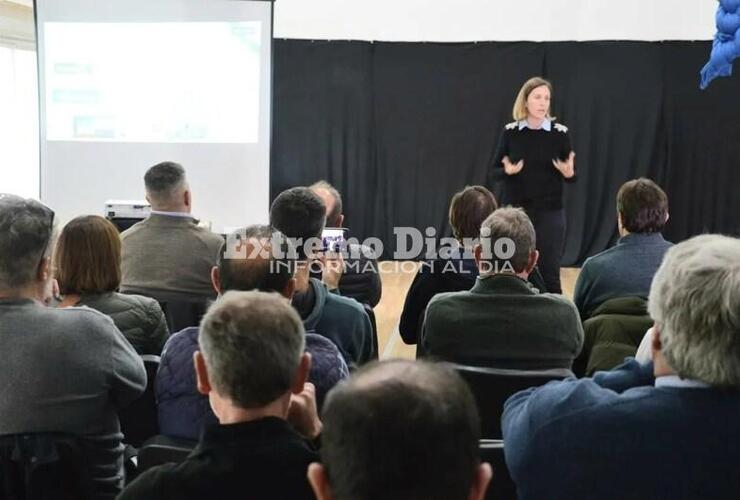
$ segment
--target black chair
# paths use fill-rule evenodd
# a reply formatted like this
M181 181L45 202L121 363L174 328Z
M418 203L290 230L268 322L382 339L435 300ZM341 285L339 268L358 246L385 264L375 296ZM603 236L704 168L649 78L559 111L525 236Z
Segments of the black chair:
M210 297L190 297L177 294L154 294L136 290L123 290L122 293L127 294L132 294L143 295L157 300L164 314L170 333L175 333L189 327L199 326L201 319L205 314L212 300Z
M152 467L166 463L180 463L190 454L197 444L197 442L188 440L174 438L162 435L157 435L147 440L139 450L138 457L138 469L139 473L143 472Z
M372 329L373 355L373 359L379 359L379 344L376 319L373 308L367 304L363 303L364 308L369 317L371 323Z
M125 443L138 448L145 440L159 433L158 422L158 417L154 389L154 384L161 357L153 355L141 355L147 374L147 385L143 394L130 405L119 412L119 419Z
M70 435L54 433L36 433L0 436L0 497L4 500L83 500L93 498L92 478L84 448L76 438Z
M516 500L517 496L516 491L516 487L510 476L505 460L504 451L504 442L500 440L480 440L479 446L481 461L490 463L493 469L493 477L486 493L486 499L495 500Z
M108 217L111 223L113 223L117 230L121 233L128 229L139 222L143 221L147 217L135 217L131 218L121 217Z
M566 369L534 370L518 370L468 366L450 363L453 367L467 382L476 399L481 420L482 436L489 439L501 439L501 419L504 403L511 395L522 390L543 385L549 381L560 380L574 376L570 370Z
M157 299L164 313L170 332L175 333L185 328L197 326L199 325L208 308L210 301L209 299L193 300L169 300Z

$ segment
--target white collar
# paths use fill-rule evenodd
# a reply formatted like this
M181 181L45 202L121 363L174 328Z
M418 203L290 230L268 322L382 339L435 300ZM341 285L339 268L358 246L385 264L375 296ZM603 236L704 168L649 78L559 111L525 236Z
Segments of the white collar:
M686 388L709 388L710 385L700 381L691 379L683 379L676 375L666 375L655 378L655 388L663 387Z
M521 130L525 128L529 128L533 130L539 130L541 129L547 131L551 131L552 125L551 120L545 119L542 123L539 128L534 129L531 127L526 119L518 121L518 129Z

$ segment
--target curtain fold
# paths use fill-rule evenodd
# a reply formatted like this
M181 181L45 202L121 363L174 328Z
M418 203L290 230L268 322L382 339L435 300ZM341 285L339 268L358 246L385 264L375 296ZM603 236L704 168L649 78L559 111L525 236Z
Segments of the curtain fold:
M450 234L446 215L451 194L468 184L484 184L500 131L511 119L511 108L518 89L527 78L540 74L554 83L553 112L570 129L575 152L578 181L566 188L567 234L562 265L573 265L613 244L617 237L615 199L619 186L628 179L647 175L662 185L670 198L671 216L666 233L675 242L708 230L740 235L740 93L737 78L718 81L706 91L698 91L697 76L711 42L494 42L457 44L427 43L316 42L296 40L275 40L275 57L271 197L287 187L326 179L343 192L347 227L355 238L378 237L385 243L385 258L391 258L396 244L393 226L436 227L439 236Z

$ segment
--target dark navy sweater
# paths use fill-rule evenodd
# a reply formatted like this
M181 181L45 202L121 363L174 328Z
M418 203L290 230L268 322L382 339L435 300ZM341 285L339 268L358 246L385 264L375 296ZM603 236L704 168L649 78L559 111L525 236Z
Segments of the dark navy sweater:
M571 181L576 178L565 179L552 163L553 159L565 160L572 150L567 128L559 124L553 124L551 131L541 129L533 130L526 127L519 129L516 121L506 126L500 137L497 149L489 173L489 187L496 183L501 183L503 189L495 192L501 192L501 204L534 209L559 209L563 207L563 181ZM520 160L524 160L524 168L518 173L510 176L505 173L501 162L504 156L508 156L511 162L515 164Z
M737 499L740 493L740 392L709 388L653 387L652 364L642 365L631 359L611 372L598 372L593 379L571 379L516 393L506 402L502 421L506 463L515 482L520 500L539 499Z

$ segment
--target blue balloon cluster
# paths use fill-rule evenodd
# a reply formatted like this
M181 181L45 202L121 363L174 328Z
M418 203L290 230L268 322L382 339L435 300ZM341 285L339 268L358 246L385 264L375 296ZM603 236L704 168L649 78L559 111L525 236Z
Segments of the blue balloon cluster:
M716 15L717 32L715 36L709 62L701 69L701 89L705 89L714 78L721 76L730 76L732 72L732 63L736 57L740 57L740 0L721 0Z

